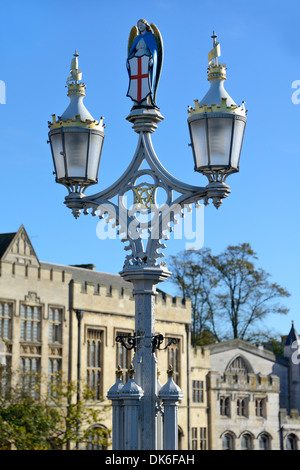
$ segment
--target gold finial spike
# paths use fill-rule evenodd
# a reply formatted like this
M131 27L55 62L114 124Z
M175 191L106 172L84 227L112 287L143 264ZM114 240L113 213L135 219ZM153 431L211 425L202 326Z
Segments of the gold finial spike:
M123 375L123 372L119 364L116 370L116 375L117 379L121 379Z
M131 363L129 368L128 371L129 378L131 379L133 378L136 371L135 370L132 363Z
M216 31L213 31L213 35L211 37L213 40L213 47L211 51L209 52L208 57L209 64L211 64L211 63L214 58L214 62L216 66L218 63L218 59L217 59L221 54L220 46L219 42L216 41L217 36L215 32Z
M71 76L69 77L68 78L67 83L70 81L74 81L77 85L78 81L80 81L82 77L82 73L78 68L78 59L79 55L77 51L76 49L75 52L73 55L74 56L71 61L70 72Z
M174 374L174 371L172 365L170 364L168 369L167 372L168 378L173 378Z
M213 31L213 35L211 37L213 40L213 47L217 46L216 45L216 40L217 36L215 32L216 31Z

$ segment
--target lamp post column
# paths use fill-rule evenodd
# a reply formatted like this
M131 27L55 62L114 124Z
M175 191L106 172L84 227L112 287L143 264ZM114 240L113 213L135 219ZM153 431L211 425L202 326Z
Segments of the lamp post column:
M141 404L141 450L153 450L157 449L157 399L157 359L152 344L152 340L155 333L155 305L156 283L165 281L171 274L168 270L159 266L150 267L148 266L133 267L124 270L120 273L122 277L133 284L133 294L135 298L135 333L137 337L137 341L133 364L136 372L135 377L136 382L140 385L144 393Z

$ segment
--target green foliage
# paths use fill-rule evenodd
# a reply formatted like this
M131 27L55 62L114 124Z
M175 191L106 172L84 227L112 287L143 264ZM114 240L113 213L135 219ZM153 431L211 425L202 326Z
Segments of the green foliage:
M264 345L265 348L273 352L276 356L280 356L283 357L284 355L284 346L282 341L279 341L275 339L270 339L270 341Z
M247 242L236 246L229 246L220 255L213 255L210 249L204 249L196 251L185 251L171 258L171 269L173 273L173 281L179 288L184 297L190 297L192 304L192 340L194 344L205 344L205 341L212 342L238 338L248 341L258 341L265 333L257 328L266 317L272 314L284 314L288 312L287 308L278 303L278 299L290 296L287 291L276 283L270 282L270 275L260 268L256 267L257 258L256 254ZM207 331L211 332L211 336L207 335Z
M202 330L200 333L194 334L193 339L193 345L196 346L203 346L215 343L217 342L217 338L216 337L211 331L207 330Z
M33 381L30 377L30 383L36 383L36 389L27 390L18 385L7 390L0 398L0 450L12 449L21 450L55 450L67 448L72 449L76 448L78 444L85 444L93 442L104 445L108 445L109 435L109 430L95 425L99 423L103 418L106 408L96 408L93 393L85 387L79 399L77 385L73 383L63 382L59 373L50 383L44 384L47 391L44 396L37 397L37 391L41 389L42 382L41 377L36 374Z

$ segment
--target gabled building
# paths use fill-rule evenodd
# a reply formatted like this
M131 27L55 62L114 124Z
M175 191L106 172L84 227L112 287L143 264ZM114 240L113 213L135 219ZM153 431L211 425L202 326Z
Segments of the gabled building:
M92 265L78 266L65 266L39 261L25 228L21 226L18 232L0 235L0 337L2 344L0 351L2 364L6 365L8 371L13 371L12 380L20 380L31 372L37 372L46 377L60 370L67 379L75 382L79 376L82 382L88 384L95 392L94 406L102 407L107 404L106 394L115 381L115 372L118 365L122 368L125 382L134 351L125 349L116 339L120 335L134 334L135 324L134 315L135 311L131 284L123 280L119 275L97 272ZM175 379L183 391L184 397L179 410L179 429L180 447L188 448L188 425L190 418L188 412L189 390L186 371L188 367L189 353L189 326L191 322L191 305L189 300L184 301L178 297L173 298L159 291L156 298L156 322L157 334L161 334L166 338L176 338L178 343L157 352L158 361L159 379L163 385L167 380L167 370L170 363L173 367ZM199 403L198 415L205 420L200 426L206 429L206 412L202 399L205 392L202 388L202 397ZM99 426L111 427L111 413ZM3 383L10 378L2 376Z
M210 357L210 370L207 376L209 447L213 450L275 450L297 448L300 437L299 403L299 360L296 365L291 359L297 355L295 346L298 336L293 326L285 342L284 351L284 357L276 356L270 351L261 346L256 346L240 340L233 340L208 346Z
M80 377L82 384L87 383L95 392L95 398L91 404L100 408L110 403L106 400L106 393L115 382L115 371L120 365L125 383L133 352L125 348L115 339L119 336L133 335L135 326L134 315L135 310L131 285L118 275L99 272L95 270L93 265L67 266L40 261L25 229L22 225L16 233L0 234L0 361L8 373L1 376L0 386L4 387L8 380L19 381L28 387L28 373L35 372L48 377L60 370L65 378L75 382ZM177 338L177 343L157 352L159 383L164 384L167 380L167 370L170 363L173 367L175 380L182 390L184 397L179 407L178 422L179 448L184 450L259 449L298 449L300 436L300 397L299 338L293 325L289 334L285 339L284 357L277 357L268 350L237 340L201 347L190 347L191 305L189 299L173 298L158 289L156 299L156 333L168 338ZM112 428L111 410L97 426ZM96 448L92 442L87 448Z

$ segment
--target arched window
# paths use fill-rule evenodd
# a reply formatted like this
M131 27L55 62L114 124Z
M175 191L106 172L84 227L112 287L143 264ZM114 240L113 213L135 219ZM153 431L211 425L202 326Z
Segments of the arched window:
M252 373L253 371L251 366L246 359L241 356L237 356L231 361L226 369L228 372L237 373L244 373L242 374Z
M259 450L270 450L270 439L268 435L266 434L261 434L259 438Z
M245 434L242 435L241 442L241 450L251 450L252 448L252 439L250 434L245 433Z
M178 450L181 450L182 448L182 442L184 435L182 428L179 425L178 427Z
M105 426L101 425L97 425L89 429L86 438L86 450L106 450L108 445L109 432L107 428Z
M229 416L230 414L230 397L226 396L221 396L220 399L220 415L223 416Z
M93 399L100 400L102 395L102 372L103 366L102 362L103 339L103 333L101 330L93 329L89 329L87 332L87 383L90 389L94 394Z
M222 450L233 450L234 448L234 443L233 436L229 433L225 433L222 439Z
M241 416L243 417L247 416L247 409L248 399L244 397L240 397L238 398L237 399L237 416Z
M286 450L297 450L297 437L293 434L291 434L287 436L286 441Z

